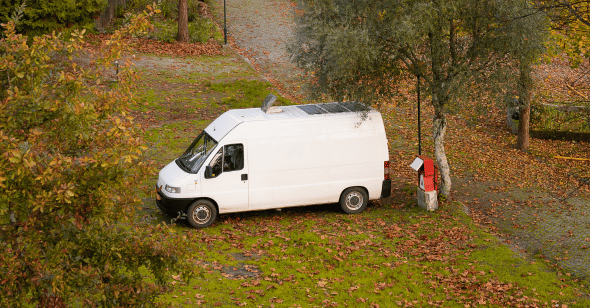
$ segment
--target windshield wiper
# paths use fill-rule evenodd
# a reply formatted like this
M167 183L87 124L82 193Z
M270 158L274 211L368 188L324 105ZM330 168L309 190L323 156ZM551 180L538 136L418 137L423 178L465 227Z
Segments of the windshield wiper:
M188 172L190 171L186 165L184 163L181 158L176 159L175 161L180 168L184 171Z

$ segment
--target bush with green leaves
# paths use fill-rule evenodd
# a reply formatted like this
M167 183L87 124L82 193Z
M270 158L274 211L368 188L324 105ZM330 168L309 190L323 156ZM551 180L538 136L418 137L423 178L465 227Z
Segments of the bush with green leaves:
M157 1L149 0L131 0L127 2L127 6L130 10L135 11L140 11L144 9L147 5L150 5L155 2L160 10L163 17L169 19L176 19L178 14L178 0L161 0ZM188 21L191 22L199 18L200 17L199 10L199 2L203 2L208 3L209 1L192 0L188 0Z
M45 33L49 33L54 30L61 30L75 26L78 26L87 29L94 29L94 17L97 17L107 6L107 0L46 1L42 0L0 0L0 23L6 23L15 9L25 3L24 16L16 27L18 33L24 33L30 36L39 35Z
M216 28L214 24L209 19L203 18L198 18L188 24L190 42L206 43L211 38L215 36ZM160 41L171 43L176 41L178 30L178 26L176 22L168 19L156 20L154 22L155 30L148 36Z
M148 29L150 12L134 17L128 27L114 33L107 43L107 50L89 65L76 60L82 57L83 31L74 31L67 41L60 34L42 35L28 41L28 37L16 33L15 22L5 23L0 44L0 78L4 79L0 96L0 186L3 192L0 196L0 303L7 307L56 306L94 306L111 307L156 305L156 296L163 291L163 284L172 273L180 273L185 279L192 275L176 236L163 225L153 226L132 221L135 207L139 204L138 187L153 171L144 155L145 147L137 126L130 115L129 107L134 103L130 89L134 76L129 62L121 67L117 83L105 82L114 61L123 57L123 36ZM144 274L156 278L146 282Z

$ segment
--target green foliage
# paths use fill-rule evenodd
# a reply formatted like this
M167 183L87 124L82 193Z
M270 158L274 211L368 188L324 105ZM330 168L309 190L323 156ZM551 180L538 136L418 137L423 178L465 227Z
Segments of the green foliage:
M23 33L29 36L39 35L53 31L78 26L86 29L93 28L94 23L93 18L99 15L101 11L105 9L107 5L107 0L69 0L55 1L33 0L26 0L26 7L24 12L24 16L18 24L16 29L18 33ZM6 23L11 15L25 0L0 0L0 23Z
M176 24L172 21L168 20L155 20L154 23L154 31L149 34L150 37L163 42L171 43L175 41L178 28ZM161 11L164 12L164 10Z
M510 60L526 60L530 62L538 56L543 46L543 16L531 8L526 0L475 1L469 0L444 1L440 0L377 1L351 0L299 0L297 7L301 10L298 16L294 42L288 48L296 63L313 76L311 93L328 95L337 100L350 99L370 104L391 97L398 89L396 82L400 72L405 71L421 78L434 110L433 133L436 160L441 172L440 194L448 196L451 190L450 169L444 149L444 139L447 126L446 107L460 96L474 92L467 87L477 77L486 76L500 68L509 67Z
M545 60L550 60L554 57L559 57L566 56L570 64L573 68L577 68L582 62L590 57L590 12L589 7L590 2L586 0L577 1L563 0L533 0L533 2L540 10L544 10L551 19L551 41L548 43L549 51L545 56Z
M590 132L590 111L569 112L561 111L560 110L539 104L535 106L531 113L531 128L538 130L564 131L577 132Z
M204 18L196 18L191 22L189 18L188 30L189 28L189 38L191 42L206 43L209 39L214 37L217 28L210 19Z
M505 1L484 2L465 0L443 1L432 0L394 1L322 1L300 0L297 5L301 10L298 16L295 40L289 46L289 51L300 66L315 76L313 89L322 93L326 93L337 99L347 97L369 101L394 94L396 78L402 69L421 76L432 98L445 104L453 99L464 90L462 86L468 78L493 71L506 59L505 55L538 54L542 47L543 14L528 15L531 11L524 1Z
M176 19L178 15L178 0L160 0L156 2L161 12L163 17L167 19ZM199 0L187 0L188 8L188 21L191 22L196 20L200 17L199 10ZM127 2L127 6L130 10L135 11L139 11L143 10L146 6L150 5L155 1L151 0L131 0Z
M210 19L203 18L198 18L188 24L190 42L206 43L211 38L215 36L217 29ZM178 25L174 20L168 19L160 20L154 20L154 31L149 33L148 37L161 41L170 43L175 42L178 31Z
M167 231L167 226L138 226L130 220L139 201L135 191L144 177L153 173L144 156L145 147L138 128L129 114L129 108L133 103L130 86L134 76L127 62L119 72L119 83L114 85L104 84L105 73L112 68L112 62L122 57L124 35L147 30L149 14L143 13L132 19L129 27L113 34L107 49L94 64L83 68L74 59L81 51L84 31L73 31L70 39L64 40L61 34L41 35L27 43L28 37L16 33L14 22L8 23L0 41L0 69L3 89L0 95L0 184L3 192L0 198L0 302L9 307L35 306L93 306L112 307L153 304L156 295L163 290L161 284L167 279L169 271L180 272L187 278L192 275L181 259L183 249ZM145 283L139 272L140 267L148 268L158 284Z

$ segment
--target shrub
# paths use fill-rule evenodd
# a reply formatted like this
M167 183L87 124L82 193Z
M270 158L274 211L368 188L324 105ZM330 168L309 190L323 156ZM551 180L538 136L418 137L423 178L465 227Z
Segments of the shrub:
M195 21L189 22L189 34L190 42L206 43L209 39L214 37L216 30L215 25L209 20L205 18L197 18ZM154 20L154 26L155 30L147 36L160 41L171 43L177 40L176 39L178 30L178 24L172 20L167 19L163 20Z
M129 62L120 70L117 84L104 83L105 73L122 54L124 45L122 37L135 31L144 31L148 26L148 13L133 18L128 27L114 33L104 54L96 58L96 63L82 69L74 59L81 55L84 31L74 31L67 41L59 34L38 36L27 43L27 37L16 33L14 22L7 23L0 44L0 77L4 82L0 96L0 186L3 192L0 197L0 304L10 307L55 306L149 306L155 303L155 298L172 270L190 278L191 273L183 258L183 246L173 241L177 238L165 230L165 226L137 226L132 220L134 209L139 200L136 194L137 186L151 171L143 153L145 148L128 109L133 102L130 87L133 77ZM150 272L159 284L147 283L139 270Z
M26 3L23 17L17 26L16 30L20 33L24 33L29 36L38 35L45 33L49 33L54 30L62 30L67 28L79 26L89 29L94 26L94 19L107 5L107 0L88 0L66 1L26 0L27 1L0 0L0 23L6 23L14 10L22 4Z

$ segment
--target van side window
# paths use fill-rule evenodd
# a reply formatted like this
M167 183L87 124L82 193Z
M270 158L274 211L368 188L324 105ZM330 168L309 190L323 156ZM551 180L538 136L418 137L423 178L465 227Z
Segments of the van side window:
M242 170L244 166L244 152L242 144L234 144L230 145L227 145L222 148L215 154L210 163L210 165L212 168L212 173L213 177L216 177L223 172L228 172Z
M244 153L242 144L235 144L231 145L226 145L225 148L223 168L223 172L226 172L242 170L244 165Z

